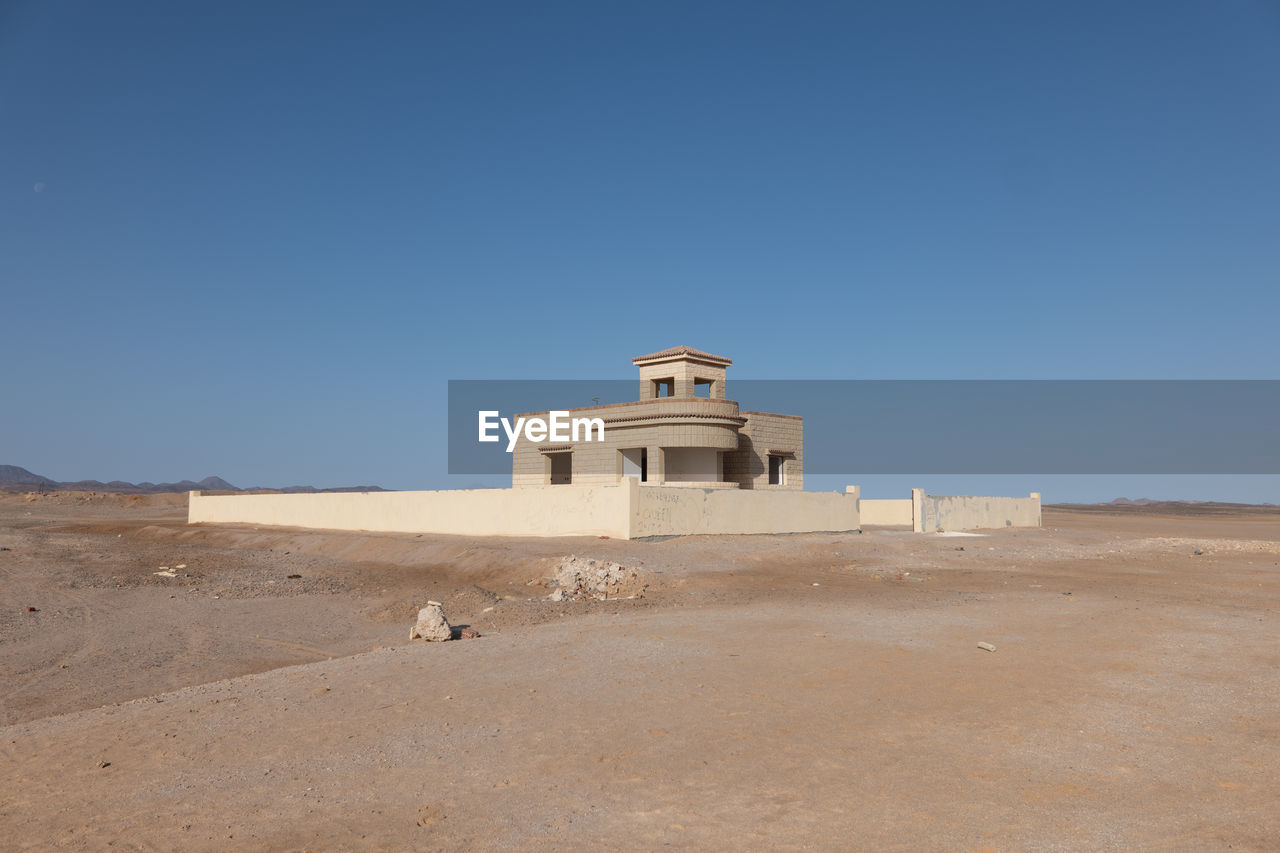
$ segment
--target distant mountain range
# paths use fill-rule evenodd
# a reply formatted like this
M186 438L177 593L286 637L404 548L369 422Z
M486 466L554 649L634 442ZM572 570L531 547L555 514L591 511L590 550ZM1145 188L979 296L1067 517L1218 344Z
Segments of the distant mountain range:
M197 482L186 480L173 483L133 483L122 481L103 482L94 480L85 480L72 482L56 481L14 465L0 465L0 491L95 491L131 494L149 494L197 490L218 491L274 491L291 493L386 491L379 486L360 486L322 489L311 486L292 486L280 489L268 489L261 487L241 489L216 476L207 477Z
M1165 501L1146 498L1130 499L1122 496L1104 504L1111 506L1130 506L1139 507L1168 504L1192 506L1201 505L1226 506L1249 506L1251 505L1208 501L1193 501L1189 500ZM1252 506L1277 507L1276 503L1263 503Z

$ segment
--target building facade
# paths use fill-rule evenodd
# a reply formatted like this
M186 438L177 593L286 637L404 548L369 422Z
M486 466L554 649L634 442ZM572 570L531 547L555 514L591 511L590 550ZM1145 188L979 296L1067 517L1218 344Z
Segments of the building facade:
M697 488L799 490L803 489L803 420L800 416L740 410L738 402L727 399L725 377L732 360L683 346L633 358L641 376L638 401L566 410L574 418L599 418L604 424L604 441L530 442L522 433L513 450L513 487L553 485L609 485L631 478L645 484ZM549 411L521 415L547 419Z

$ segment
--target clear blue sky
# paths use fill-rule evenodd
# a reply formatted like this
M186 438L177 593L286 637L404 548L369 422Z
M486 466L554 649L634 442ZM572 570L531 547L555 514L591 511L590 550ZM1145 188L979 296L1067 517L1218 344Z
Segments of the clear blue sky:
M0 5L0 459L52 477L164 481L218 474L239 485L376 483L393 489L452 486L443 447L445 379L631 377L630 356L683 342L735 358L731 378L1276 378L1280 357L1280 5L1273 2L743 3L253 3L9 2ZM1099 500L1120 494L1280 501L1280 479L1056 478L982 482L989 490L1042 488L1047 499ZM869 493L923 484L919 479L867 483Z

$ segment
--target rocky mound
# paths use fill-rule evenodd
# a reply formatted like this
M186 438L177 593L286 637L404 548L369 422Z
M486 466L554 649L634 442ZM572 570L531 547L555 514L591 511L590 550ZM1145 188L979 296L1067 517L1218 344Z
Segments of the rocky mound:
M649 585L645 572L613 562L568 555L554 565L554 576L546 579L545 586L553 590L549 597L553 600L603 600L641 597Z

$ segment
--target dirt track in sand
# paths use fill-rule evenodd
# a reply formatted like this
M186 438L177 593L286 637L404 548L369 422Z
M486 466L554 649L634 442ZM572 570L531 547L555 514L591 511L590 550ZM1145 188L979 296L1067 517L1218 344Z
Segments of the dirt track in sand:
M605 540L495 540L185 526L181 500L0 497L0 670L0 791L0 831L16 849L429 849L657 847L872 849L1280 849L1280 628L1280 515L1265 512L1207 516L1045 510L1046 529L949 538L886 529L853 535L687 538L654 543ZM642 600L548 603L539 580L560 555L612 559L645 572L651 586ZM480 628L482 639L429 646L405 643L415 606L441 599L452 621ZM151 573L180 563L188 567L172 580Z

